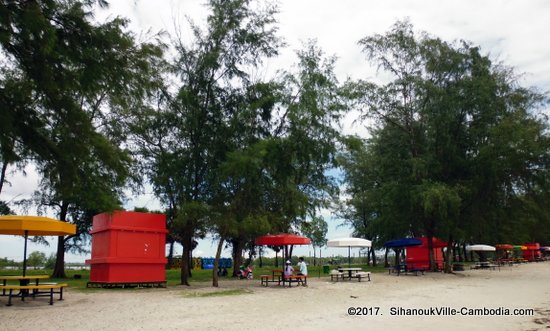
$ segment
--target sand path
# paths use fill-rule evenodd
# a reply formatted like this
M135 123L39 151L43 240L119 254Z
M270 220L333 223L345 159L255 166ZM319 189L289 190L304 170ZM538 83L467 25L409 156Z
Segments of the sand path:
M550 330L550 261L503 268L499 270L470 270L454 275L428 272L425 276L374 274L372 282L330 282L325 278L310 277L308 287L281 288L276 286L260 287L259 280L223 281L217 290L205 284L197 284L190 287L172 287L165 289L103 290L84 292L68 289L64 301L58 301L52 306L47 305L43 298L23 303L19 301L12 307L5 307L6 298L0 298L0 330L291 330L527 330ZM513 314L515 309L534 309L534 316L491 316L451 315L450 309L471 314L470 309L492 309L494 313L505 313L507 308ZM196 297L192 295L225 290L234 288L245 289L247 293L229 296ZM367 316L350 316L347 311L351 307L359 308ZM402 315L425 307L421 316ZM401 312L401 317L394 313Z

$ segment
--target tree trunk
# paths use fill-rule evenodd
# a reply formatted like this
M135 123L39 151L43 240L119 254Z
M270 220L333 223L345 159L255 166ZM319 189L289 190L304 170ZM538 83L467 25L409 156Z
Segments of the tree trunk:
M370 250L372 261L372 266L375 267L376 267L377 263L376 258L375 250L372 246Z
M316 250L314 244L313 246L313 254L314 252L313 257L313 265L316 266Z
M293 252L294 245L290 245L287 256L287 260L291 260Z
M52 276L52 278L66 278L64 267L65 242L65 237L63 236L58 236L58 240L56 257L56 261Z
M170 244L169 248L169 252L167 260L166 269L170 269L172 267L173 261L174 242L175 241L172 241L168 244Z
M0 174L0 194L2 191L3 186L5 179L5 175L7 170L8 164L8 162L4 160Z
M58 240L55 266L53 271L52 278L66 278L64 267L65 242L65 236L58 236ZM61 221L66 221L68 210L68 203L62 201L59 217Z
M182 235L182 240L183 248L181 264L181 272L180 276L181 280L181 285L190 286L189 282L190 268L190 263L189 258L191 253L192 241L191 231L185 231Z
M233 241L232 239L233 252L233 256L234 264L232 277L237 277L238 275L239 268L243 263L242 255L243 249L243 245L240 239L234 239Z
M447 245L447 250L445 256L445 267L444 272L447 273L452 273L452 266L453 260L452 262L453 252L453 248L452 235L449 235L449 237Z
M384 263L384 267L387 268L389 267L388 256L388 248L385 248Z
M429 261L429 269L432 271L437 271L438 267L435 261L433 249L433 235L429 234L428 233L427 239L428 243Z
M212 286L215 287L219 287L218 281L219 279L218 268L219 270L219 259L220 259L224 241L224 240L223 236L219 241L218 245L214 262L213 271Z

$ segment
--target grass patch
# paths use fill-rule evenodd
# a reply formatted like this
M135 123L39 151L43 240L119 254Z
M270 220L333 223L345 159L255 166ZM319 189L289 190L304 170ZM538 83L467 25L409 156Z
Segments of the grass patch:
M87 288L86 286L90 276L90 271L85 269L79 270L71 270L67 269L66 274L67 278L61 279L53 278L46 280L49 282L68 283L71 289L76 289L82 291L96 292L104 290L99 288ZM212 270L193 270L192 275L189 279L191 284L208 282L212 282ZM282 269L282 266L265 265L261 268L255 265L253 273L255 278L252 282L259 282L260 275L271 275L273 269ZM166 280L168 286L176 286L180 284L181 274L179 269L166 270ZM328 277L328 274L323 272L323 266L308 266L309 272L309 277L313 278L322 277ZM354 267L361 267L364 271L379 272L388 272L380 263L377 267L362 265L351 265ZM237 290L236 294L231 292L236 290L225 291L211 292L216 294L202 293L201 295L207 296L212 295L236 295L248 293L246 290ZM28 269L26 274L33 275L52 275L52 269L40 270ZM0 275L19 275L23 272L20 270L8 270L0 269ZM230 276L225 277L219 277L220 281L247 282L251 281L237 279ZM339 266L346 267L348 263L341 263ZM335 264L328 269L336 269ZM75 275L80 275L79 279L75 278ZM231 275L232 269L228 269Z
M239 295L252 293L252 291L245 289L230 289L228 290L215 291L201 292L184 292L183 295L185 297L194 297L192 298L201 297L209 297L230 296Z

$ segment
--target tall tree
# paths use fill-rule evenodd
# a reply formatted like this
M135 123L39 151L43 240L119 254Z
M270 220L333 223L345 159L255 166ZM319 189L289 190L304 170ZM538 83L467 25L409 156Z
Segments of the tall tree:
M350 84L350 90L364 110L365 116L375 120L377 125L367 145L367 163L379 178L375 186L366 187L372 201L374 218L383 218L388 209L393 209L396 217L410 224L410 230L401 234L423 234L429 237L429 245L433 236L443 236L451 242L458 239L471 241L480 240L484 234L487 242L495 243L497 234L516 221L506 213L513 202L517 206L526 194L541 196L532 189L548 181L548 175L543 170L547 164L548 147L547 124L533 112L545 97L535 91L520 87L514 79L512 70L494 64L476 48L465 42L451 44L425 34L417 38L408 22L397 22L387 34L363 38L360 43L368 57L394 78L388 84L380 85L364 82ZM399 199L391 195L397 187L401 193ZM385 231L393 227L392 223L382 223Z
M189 44L181 39L175 41L177 56L173 69L179 84L177 91L161 108L144 110L135 126L138 147L145 160L144 167L156 193L172 212L178 224L178 234L183 246L183 255L181 283L187 285L190 272L188 257L191 252L193 239L205 232L209 225L203 214L180 212L187 209L197 210L196 206L209 206L215 198L216 172L241 133L233 130L232 122L238 117L240 110L246 108L244 96L251 87L249 71L259 65L264 58L275 55L280 42L276 36L276 30L273 26L276 7L269 4L257 3L246 0L234 0L228 1L212 0L207 3L210 13L207 19L207 26L204 30L195 25L190 25L194 36Z
M235 260L240 257L247 241L252 241L255 236L266 233L293 232L299 231L301 223L310 217L315 217L319 209L328 205L331 197L336 191L335 181L326 173L334 164L337 140L339 136L338 128L340 116L344 108L340 100L338 83L333 73L335 58L325 58L323 53L314 42L308 42L302 50L297 52L298 62L294 70L284 71L280 76L280 83L273 85L263 85L263 109L270 111L268 126L250 140L248 145L231 153L224 167L231 169L227 177L227 186L232 188L226 203L237 207L242 219L256 218L262 226L266 223L265 232L258 233L259 227L247 227L231 240Z
M0 10L3 14L0 23L2 52L7 58L10 75L4 77L0 101L6 112L2 112L2 124L12 127L1 134L2 161L18 160L18 151L30 151L43 177L37 199L48 206L57 206L60 220L78 223L79 234L85 233L89 226L90 217L81 217L91 211L111 210L119 205L118 198L129 175L130 157L120 146L124 139L119 130L118 119L149 92L151 77L157 77L152 67L162 55L161 47L146 43L138 45L133 35L124 31L128 21L120 18L114 18L102 24L93 23L91 11L96 1L24 1L2 2ZM64 277L63 267L67 238L60 237L54 277ZM97 1L101 6L106 6L105 1ZM20 88L20 92L10 93Z

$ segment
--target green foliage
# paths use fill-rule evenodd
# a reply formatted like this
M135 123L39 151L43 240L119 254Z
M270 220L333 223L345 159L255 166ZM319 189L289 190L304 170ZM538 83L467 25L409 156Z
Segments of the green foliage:
M547 124L533 112L545 97L532 90L519 87L511 70L495 65L475 47L465 42L451 44L425 34L416 37L409 22L397 22L387 34L363 38L360 42L368 58L394 78L383 86L365 82L347 82L346 91L363 110L363 118L373 120L376 126L371 130L372 137L363 143L355 138L348 138L346 152L340 157L350 198L345 203L342 214L355 228L356 232L372 236L375 241L410 235L445 236L468 242L515 242L521 234L527 234L530 228L527 224L544 224L544 213L537 201L544 197L548 179L547 169L549 152ZM528 234L531 239L544 237ZM528 214L520 215L525 208L529 210Z
M41 266L44 266L46 263L46 255L44 252L34 251L28 255L27 260L27 265L36 269Z
M313 246L321 247L327 244L326 235L328 231L328 226L327 222L322 218L324 217L317 216L308 221L302 223L301 228L303 235L311 239Z
M45 262L44 263L44 267L47 269L52 269L55 267L56 261L56 254L52 253L47 257L47 258Z
M253 7L250 1L241 0L223 1L208 1L209 14L205 30L192 24L193 38L189 40L180 39L175 41L177 56L171 69L178 79L176 92L172 94L163 89L158 95L157 108L143 107L136 109L135 120L131 125L138 153L143 157L143 171L149 178L156 194L166 206L186 255L190 253L192 238L201 236L207 229L212 229L222 237L229 236L228 230L233 228L222 223L236 224L245 219L246 215L237 219L228 213L226 198L232 191L225 188L224 178L220 178L220 169L229 152L244 147L262 135L263 127L270 120L268 112L273 104L270 83L253 82L249 72L255 68L266 58L276 55L280 42L277 36L273 16L277 8L270 5ZM182 267L182 283L186 285L189 268L185 258Z
M9 208L8 204L3 201L0 200L0 215L12 215L13 213L13 211Z
M91 215L100 211L110 211L119 207L122 190L131 174L132 161L128 152L120 147L124 140L119 120L127 115L130 108L140 104L156 81L156 69L162 55L162 47L154 44L137 44L132 34L124 31L128 22L120 17L101 23L93 23L91 11L94 1L67 1L25 2L9 2L0 4L0 11L4 13L0 22L0 53L7 60L1 78L0 108L5 109L0 116L2 127L0 138L2 160L5 164L18 162L27 155L32 156L42 177L39 190L35 193L34 201L43 208L56 208L60 218L77 224L79 234L57 249L81 249L86 238L79 235L86 233L91 225ZM59 253L57 270L62 273L63 255Z

